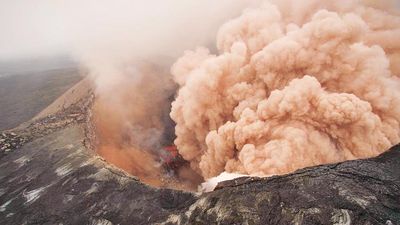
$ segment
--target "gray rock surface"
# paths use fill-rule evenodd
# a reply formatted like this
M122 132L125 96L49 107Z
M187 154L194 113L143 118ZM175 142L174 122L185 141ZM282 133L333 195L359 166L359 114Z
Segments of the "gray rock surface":
M158 189L145 185L135 178L106 163L91 150L88 144L87 120L85 113L89 106L86 100L73 105L61 112L41 119L21 128L5 133L0 142L0 149L15 139L24 140L10 150L0 152L0 224L137 224L266 224L270 225L279 224L400 224L400 145L396 146L380 156L372 159L358 160L303 169L291 174L266 178L241 178L231 181L220 183L215 192L200 194L167 189Z
M55 68L37 71L27 70L20 74L11 73L6 76L1 76L2 74L1 61L0 64L0 131L13 128L17 126L21 123L27 121L37 114L75 84L81 80L82 78L76 67L60 68Z
M313 167L299 170L294 173L282 176L276 176L269 178L240 178L219 184L216 191L201 195L199 199L184 212L170 216L168 222L162 224L311 224L400 224L400 145L397 145L387 152L378 157L372 159L349 161L336 164Z

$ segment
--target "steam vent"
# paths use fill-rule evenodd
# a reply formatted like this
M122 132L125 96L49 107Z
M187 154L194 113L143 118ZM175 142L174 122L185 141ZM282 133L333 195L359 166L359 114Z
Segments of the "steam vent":
M37 1L5 0L0 2L0 152L0 225L184 225L312 225L316 224L349 225L400 225L400 1L394 0L236 0L204 1L154 0L147 1L103 0Z

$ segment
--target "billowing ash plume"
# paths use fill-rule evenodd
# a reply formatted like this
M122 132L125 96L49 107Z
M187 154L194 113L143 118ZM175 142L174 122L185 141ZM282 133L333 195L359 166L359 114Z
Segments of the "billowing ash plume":
M171 106L177 86L169 73L170 67L175 59L187 49L197 45L209 45L216 35L218 28L225 20L239 15L244 6L251 5L260 0L222 0L217 3L212 0L199 1L195 0L152 0L144 2L139 0L129 1L110 1L85 1L76 11L77 15L73 27L77 34L75 38L75 54L80 61L87 69L95 84L95 92L96 98L93 108L93 120L97 138L96 151L109 162L140 178L147 183L158 186L171 186L181 188L195 188L201 178L186 165L182 170L176 172L181 179L180 184L170 183L166 184L165 171L162 167L160 158L164 147L173 144L174 136L174 124L169 115ZM178 186L186 181L190 183L184 187Z
M400 141L400 17L390 2L346 0L332 1L305 1L285 0L267 2L258 8L248 9L239 17L226 23L220 28L217 40L218 55L212 55L205 47L189 51L173 65L172 72L176 81L180 86L176 100L172 104L171 116L176 123L176 144L183 157L191 162L191 166L206 178L215 176L224 171L263 176L287 173L303 167L358 158L374 156Z

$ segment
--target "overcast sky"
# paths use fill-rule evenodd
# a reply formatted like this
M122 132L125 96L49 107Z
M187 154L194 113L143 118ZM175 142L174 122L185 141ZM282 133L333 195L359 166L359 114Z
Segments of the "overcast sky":
M82 50L81 48L96 48L109 47L109 45L124 46L129 42L131 48L146 45L153 45L160 48L167 46L174 39L181 43L185 48L204 43L210 38L210 34L214 36L217 29L223 21L230 17L237 16L245 6L260 1L258 0L149 0L144 1L140 0L0 0L0 60L15 58L45 56L69 53ZM162 42L167 44L161 46Z

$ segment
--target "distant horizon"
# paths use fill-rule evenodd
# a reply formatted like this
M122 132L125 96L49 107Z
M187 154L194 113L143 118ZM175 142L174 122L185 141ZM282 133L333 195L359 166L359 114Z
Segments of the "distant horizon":
M71 57L67 55L60 55L54 56L27 57L20 58L16 58L5 60L0 60L0 77L5 77L5 76L22 74L36 72L46 71L50 70L59 69L79 67L79 63Z

